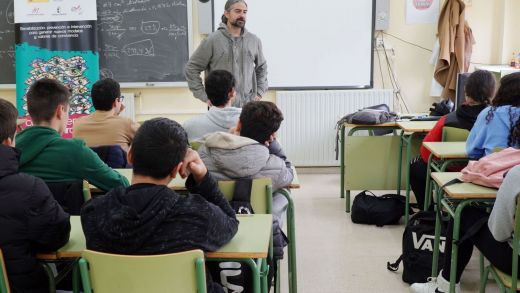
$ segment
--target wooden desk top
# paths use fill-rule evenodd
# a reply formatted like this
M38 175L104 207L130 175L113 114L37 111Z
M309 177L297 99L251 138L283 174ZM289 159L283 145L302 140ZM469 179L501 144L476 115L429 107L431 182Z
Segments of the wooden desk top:
M268 253L269 244L272 233L272 215L268 214L257 214L248 216L237 216L240 222L238 231L231 241L215 252L207 252L205 257L212 258L224 258L237 259L260 258L266 258ZM57 251L53 253L37 254L37 258L41 260L54 260L64 258L74 258L81 257L82 251L86 249L86 241L83 232L79 216L70 216L71 232L69 242Z
M447 159L468 158L466 151L466 142L423 142L424 147L430 151L435 157L442 159Z
M408 132L429 132L434 126L437 122L438 121L401 121L396 123L398 124L398 125L403 131Z
M443 188L449 197L454 198L460 199L469 198L481 198L485 199L490 198L495 198L498 190L496 189L482 186L471 183L456 183ZM456 178L460 178L463 173L457 172L432 172L431 175L432 179L441 187L448 182Z

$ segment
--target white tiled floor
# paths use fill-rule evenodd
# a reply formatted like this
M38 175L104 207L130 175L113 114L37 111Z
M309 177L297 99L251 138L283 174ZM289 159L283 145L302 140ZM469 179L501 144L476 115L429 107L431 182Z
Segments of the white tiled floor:
M409 286L401 280L401 270L396 273L391 272L386 269L387 261L395 261L401 253L401 246L403 225L379 227L353 224L350 219L350 214L345 213L345 200L339 198L339 192L340 178L339 174L298 174L302 188L292 192L296 208L296 228L298 272L298 289L299 293L380 292L409 292ZM462 278L463 292L478 292L479 281L478 260L475 254ZM285 272L282 274L282 293L288 292ZM486 292L498 292L496 284L489 284Z

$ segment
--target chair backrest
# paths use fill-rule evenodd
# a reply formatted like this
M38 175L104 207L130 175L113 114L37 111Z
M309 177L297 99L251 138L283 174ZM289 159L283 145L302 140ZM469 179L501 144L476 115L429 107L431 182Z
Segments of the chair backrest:
M518 273L518 257L520 242L519 244L520 238L520 194L518 194L517 197L517 203L514 222L515 221L513 236L513 244L512 271L511 278L512 284L511 288L517 288L518 278L517 279Z
M103 146L91 147L91 148L100 158L105 163L112 168L127 168L129 165L127 159L127 155L126 151L124 151L120 145L107 145Z
M54 197L66 212L72 215L80 215L81 208L86 200L90 199L90 189L88 183L84 180L74 180L76 181L56 182L46 182L47 185Z
M191 141L190 144L190 146L193 150L198 151L198 150L202 144L200 141Z
M140 256L111 254L85 250L79 262L81 277L85 293L98 292L123 292L128 293L139 292L206 293L206 287L204 261L204 253L200 250L194 250L178 253Z
M272 182L270 178L258 178L252 180L251 197L251 205L255 213L260 214L266 214L271 213L272 207ZM235 181L218 181L219 189L223 192L224 196L228 201L232 200L235 185Z
M462 142L466 141L468 136L469 136L469 131L465 129L458 128L445 126L443 129L442 137L442 141L451 142Z
M1 249L0 250L0 293L9 293L10 291L7 273L6 270L3 255Z

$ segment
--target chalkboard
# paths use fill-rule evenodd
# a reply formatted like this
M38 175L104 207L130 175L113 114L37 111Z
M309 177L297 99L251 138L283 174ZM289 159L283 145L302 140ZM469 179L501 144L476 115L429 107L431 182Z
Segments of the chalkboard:
M183 70L189 58L191 33L191 0L98 0L98 28L100 63L100 77L112 77L122 83L132 83L126 86L167 85L186 85Z
M15 84L15 59L14 61L15 54L14 50L15 36L13 1L12 0L6 1L0 1L0 85L9 84Z
M100 59L100 77L110 77L120 81L124 87L160 86L186 86L183 70L188 60L191 49L191 27L192 5L191 0L97 0L98 14L98 44ZM15 45L13 0L0 0L0 86L7 84L15 85L14 47Z

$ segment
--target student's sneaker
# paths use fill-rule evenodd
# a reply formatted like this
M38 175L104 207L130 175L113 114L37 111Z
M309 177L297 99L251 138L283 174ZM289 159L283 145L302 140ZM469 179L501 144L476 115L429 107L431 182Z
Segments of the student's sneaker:
M410 292L415 293L448 293L449 291L450 283L442 277L442 270L436 278L428 278L428 283L416 283L412 284L410 288ZM460 293L460 284L456 284L455 291L456 293Z

